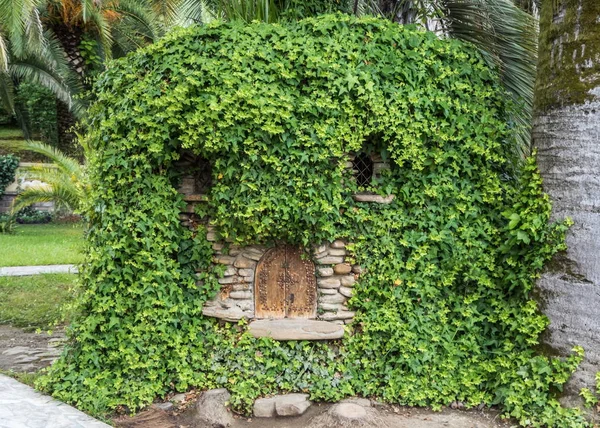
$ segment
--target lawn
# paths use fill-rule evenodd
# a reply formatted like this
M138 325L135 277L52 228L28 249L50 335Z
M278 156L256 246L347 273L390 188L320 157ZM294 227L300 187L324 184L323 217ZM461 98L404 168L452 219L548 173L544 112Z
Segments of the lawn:
M72 274L45 274L39 275L16 277L0 277L0 324L10 324L16 327L31 328L48 328L56 321L62 320L64 315L63 306L72 300L74 293L73 288L77 276Z
M46 265L55 264L74 264L82 262L83 230L81 224L47 224L43 225L18 225L14 234L0 234L0 267L13 266Z
M0 126L0 139L6 140L15 139L21 139L23 138L23 134L21 129L17 127L7 126Z

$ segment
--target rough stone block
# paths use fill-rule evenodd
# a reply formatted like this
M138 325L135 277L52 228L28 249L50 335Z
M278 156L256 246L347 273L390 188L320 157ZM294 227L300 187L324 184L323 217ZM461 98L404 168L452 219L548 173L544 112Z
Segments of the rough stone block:
M266 319L256 320L250 323L248 329L249 333L256 337L270 337L276 340L323 340L338 339L343 337L344 329L334 324L323 321L303 319L291 319Z
M230 398L229 392L225 389L221 388L207 391L202 394L196 404L195 420L208 427L228 427L232 425L234 421L233 417L226 407Z
M238 284L233 284L232 286L232 290L235 291L244 291L249 289L249 285L245 283L240 283Z
M354 275L348 275L341 278L341 285L347 287L351 287L355 285L356 280Z
M338 256L325 256L327 257L317 258L316 263L323 265L339 264L344 262L344 257Z
M353 291L351 288L348 288L343 286L339 288L339 293L348 298L352 297Z
M252 299L253 296L251 291L232 291L229 295L231 299L241 300Z
M334 256L346 256L347 254L346 250L344 249L333 249L333 248L329 250L329 255Z
M334 272L333 268L329 267L319 267L318 266L317 271L320 277L328 277L333 275L334 273Z
M331 295L324 295L319 297L319 302L322 303L333 303L340 304L344 303L347 299L342 295L338 293Z
M235 258L231 256L221 255L216 258L217 263L221 264L230 265L234 263L235 259Z
M255 417L276 417L275 402L275 396L270 398L262 398L255 400L253 407L253 413Z
M317 283L319 288L338 288L341 284L340 279L333 277L329 277L331 278L319 278L317 279Z
M355 315L355 313L350 311L339 311L336 313L325 313L320 316L320 318L327 321L340 320L344 320L353 318Z
M353 270L352 269L351 265L347 263L343 263L335 265L333 269L336 274L340 275L344 275L349 273Z
M223 275L224 277L236 275L238 270L233 267L229 266L225 271Z
M330 289L324 288L320 288L319 291L320 294L325 295L330 295L337 294L338 290L334 288Z
M239 275L242 276L246 277L247 276L254 276L254 270L252 269L240 269L239 271Z
M277 397L275 404L275 409L278 416L298 416L303 414L311 405L311 403L308 399L308 394L288 394Z
M345 248L345 245L344 241L340 240L336 240L331 243L330 247L336 249L341 249Z
M218 280L219 284L224 285L236 283L238 283L240 282L240 278L237 276L225 276L227 277L219 278Z
M341 304L329 303L321 303L318 307L324 311L331 312L336 312L342 309L342 305Z
M256 265L256 261L251 260L247 258L242 255L238 255L235 260L233 264L236 268L246 269L250 268L254 268Z

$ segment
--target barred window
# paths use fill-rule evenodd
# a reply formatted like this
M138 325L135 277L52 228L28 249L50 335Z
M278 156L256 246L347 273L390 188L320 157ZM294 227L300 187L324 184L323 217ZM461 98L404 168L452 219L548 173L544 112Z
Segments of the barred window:
M373 175L374 169L374 165L373 161L370 156L363 152L356 155L353 161L353 170L357 185L364 188L370 186Z

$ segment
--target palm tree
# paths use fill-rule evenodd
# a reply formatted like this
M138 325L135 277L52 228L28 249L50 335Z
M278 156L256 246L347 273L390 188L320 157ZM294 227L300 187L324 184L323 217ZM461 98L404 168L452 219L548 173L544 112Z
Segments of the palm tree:
M561 2L542 0L540 19L540 56L535 94L535 111L533 140L538 152L538 163L544 182L544 187L554 201L553 214L558 219L570 217L574 223L567 235L568 250L555 258L551 267L538 282L542 304L551 321L546 339L549 348L563 355L569 352L574 343L582 345L587 353L579 371L575 374L568 388L569 397L577 397L580 387L595 386L594 375L600 365L600 249L600 30L598 23L600 3L595 0Z
M91 67L81 48L85 38L92 40L95 52L94 56L100 58L101 69L112 56L120 56L158 39L175 19L175 7L179 0L109 0L32 0L25 2L18 0L5 0L0 3L0 68L4 68L2 99L4 107L9 111L16 113L12 99L15 84L24 79L33 80L53 90L57 97L57 111L59 130L59 140L63 140L63 146L69 146L73 137L70 129L84 110L78 106L86 103L73 101L76 92L83 96L81 86L85 88ZM33 60L38 68L43 65L45 74L21 66L23 61L30 64ZM8 73L9 68L17 68L18 72Z
M33 168L29 177L44 183L36 186L29 187L20 193L14 201L12 209L13 213L33 204L43 202L54 202L56 208L74 212L81 212L82 204L89 194L90 188L84 168L78 161L65 155L55 148L44 143L27 140L20 142L11 142L11 148L19 150L28 150L45 156L53 163L53 167L45 167L41 166Z

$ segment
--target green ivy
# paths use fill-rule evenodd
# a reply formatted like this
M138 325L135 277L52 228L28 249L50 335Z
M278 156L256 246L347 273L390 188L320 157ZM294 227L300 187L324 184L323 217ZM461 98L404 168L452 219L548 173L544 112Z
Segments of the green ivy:
M13 183L15 178L15 174L19 164L19 158L13 155L0 155L0 199L3 197L6 187Z
M355 393L401 404L440 407L458 399L469 406L498 404L524 424L533 426L580 427L586 425L578 411L560 407L555 396L581 358L581 349L565 361L538 355L533 350L548 322L530 296L545 261L564 247L565 224L549 224L550 205L532 157L516 175L510 158L516 130L506 124L510 107L497 77L473 47L374 18L358 18L335 14L280 25L219 23L176 31L160 42L111 65L96 83L98 98L91 111L86 144L93 148L90 166L94 186L88 206L89 225L86 263L82 269L81 319L71 327L69 348L37 385L61 399L98 414L125 405L132 411L175 389L225 387L232 392L231 406L246 413L257 396L286 391L308 391L313 399L334 401ZM202 304L219 290L217 279L222 271L211 264L213 253L203 225L196 232L182 228L178 216L185 203L176 190L179 174L174 163L185 148L211 161L213 184L204 213L221 235L239 244L286 242L309 245L336 238L349 238L356 261L364 268L350 303L357 315L344 340L332 342L280 342L249 337L244 323L223 326L201 314ZM373 187L383 194L394 193L395 199L388 205L353 202L355 189L345 169L345 153L376 147L392 166Z

